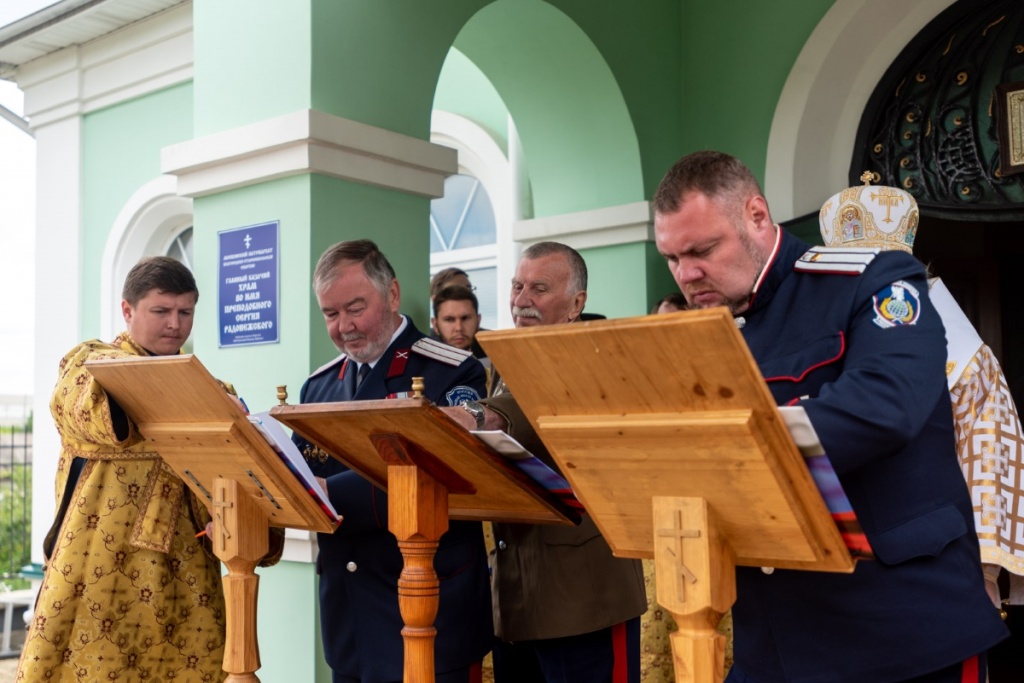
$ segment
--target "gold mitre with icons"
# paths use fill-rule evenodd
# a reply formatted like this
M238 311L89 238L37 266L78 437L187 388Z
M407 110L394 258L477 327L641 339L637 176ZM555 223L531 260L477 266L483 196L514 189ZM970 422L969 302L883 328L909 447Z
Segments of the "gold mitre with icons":
M828 199L822 206L819 216L819 228L826 247L851 247L878 248L887 250L898 249L911 253L919 222L919 213L916 201L908 192L898 188L870 184L874 177L873 172L867 171L860 176L864 185L847 188Z

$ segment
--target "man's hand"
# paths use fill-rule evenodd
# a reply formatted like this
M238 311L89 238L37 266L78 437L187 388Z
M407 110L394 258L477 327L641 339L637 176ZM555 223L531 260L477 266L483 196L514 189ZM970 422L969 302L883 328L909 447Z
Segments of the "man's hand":
M325 478L321 477L314 477L317 483L323 491L324 497L329 499L327 483Z
M477 425L475 417L460 406L454 407L441 407L442 411L455 422L468 431L477 431ZM483 430L490 431L507 431L508 424L505 418L500 414L484 406L484 419Z
M454 407L442 407L441 410L450 418L468 431L472 431L477 429L476 421L473 416L460 406Z
M238 396L233 394L228 394L229 397L243 413L243 414L248 415L249 411L246 405L242 399Z

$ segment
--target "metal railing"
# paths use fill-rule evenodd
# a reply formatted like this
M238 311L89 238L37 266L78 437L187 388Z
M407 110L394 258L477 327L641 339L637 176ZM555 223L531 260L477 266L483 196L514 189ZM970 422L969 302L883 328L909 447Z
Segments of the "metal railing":
M31 500L32 454L32 429L23 427L0 427L0 580L9 587L21 587L18 572L31 561L31 521L32 504Z

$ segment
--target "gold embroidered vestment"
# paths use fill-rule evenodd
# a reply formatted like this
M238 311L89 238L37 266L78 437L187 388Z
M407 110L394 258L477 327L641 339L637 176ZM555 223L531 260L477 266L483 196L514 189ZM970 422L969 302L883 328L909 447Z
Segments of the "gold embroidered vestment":
M189 683L223 681L222 665L225 637L225 613L220 564L196 534L210 519L207 511L129 423L128 438L117 438L107 395L84 367L85 360L147 355L125 332L111 344L95 341L81 343L63 358L50 406L62 443L56 483L57 503L62 499L74 457L87 460L57 531L18 670L17 681L132 681Z

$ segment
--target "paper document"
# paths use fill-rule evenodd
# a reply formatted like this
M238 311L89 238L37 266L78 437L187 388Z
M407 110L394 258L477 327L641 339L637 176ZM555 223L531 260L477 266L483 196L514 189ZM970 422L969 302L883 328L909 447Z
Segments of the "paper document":
M304 486L309 493L317 502L335 525L339 523L341 519L325 493L316 480L306 461L280 423L267 412L263 412L248 415L248 419L257 429L280 456L293 474Z
M525 449L520 443L503 431L470 431L478 438L500 454L508 459L529 477L554 494L566 504L576 509L583 509L582 505L575 496L568 482L555 470Z

